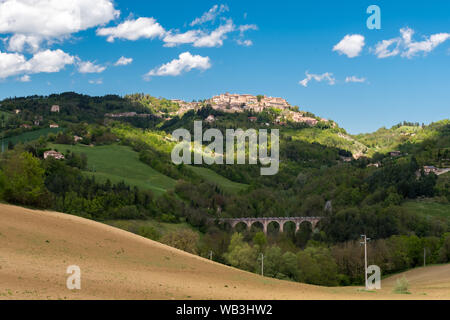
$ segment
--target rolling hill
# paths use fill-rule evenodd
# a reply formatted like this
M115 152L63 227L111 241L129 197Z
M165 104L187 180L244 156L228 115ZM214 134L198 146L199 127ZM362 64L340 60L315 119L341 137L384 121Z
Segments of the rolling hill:
M188 166L192 171L207 181L216 184L220 187L225 191L231 193L235 193L245 189L249 186L241 183L234 182L220 175L214 171L210 169L204 167L194 166Z
M138 187L142 189L149 189L157 194L161 194L175 187L176 181L162 174L140 161L138 153L134 152L130 147L115 145L91 147L79 145L63 145L53 144L49 146L63 153L68 150L79 154L83 153L87 155L88 159L88 166L89 170L88 174L93 175L101 181L108 179L113 183L117 183L123 181L129 185Z
M410 294L406 295L394 294L392 290L396 279L404 275L402 273L382 281L383 290L375 292L365 292L357 287L322 287L277 280L242 271L207 260L166 246L113 227L77 217L59 213L32 210L0 204L0 242L0 299L347 299L450 299L450 265L435 266L408 271L404 274L411 283ZM69 291L66 287L67 274L66 270L69 265L78 265L81 269L81 291Z

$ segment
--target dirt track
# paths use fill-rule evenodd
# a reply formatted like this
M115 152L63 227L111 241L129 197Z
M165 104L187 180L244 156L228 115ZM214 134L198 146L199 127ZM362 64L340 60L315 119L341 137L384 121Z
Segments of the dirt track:
M392 294L393 281L401 275L382 281L383 289L375 293L362 291L358 287L336 288L326 288L266 278L209 261L112 227L66 214L30 210L17 207L0 204L0 299L450 299L450 265L438 266L415 270L405 273L411 284L411 295ZM66 287L67 274L65 269L70 265L78 265L81 269L81 290L70 291Z

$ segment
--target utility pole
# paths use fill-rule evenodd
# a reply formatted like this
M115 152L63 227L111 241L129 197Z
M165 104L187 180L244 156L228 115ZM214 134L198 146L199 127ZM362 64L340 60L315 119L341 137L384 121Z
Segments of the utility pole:
M366 235L361 235L361 238L363 238L364 242L360 242L361 245L364 245L365 257L365 272L364 270L365 276L365 284L366 290L368 289L368 285L367 270L367 241L371 240L370 239L369 237L368 239Z

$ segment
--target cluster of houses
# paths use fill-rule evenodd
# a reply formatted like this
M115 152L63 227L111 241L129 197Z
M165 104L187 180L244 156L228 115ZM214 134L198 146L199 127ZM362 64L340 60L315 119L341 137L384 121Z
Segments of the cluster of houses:
M304 116L304 114L300 112L296 112L291 110L284 110L281 115L276 118L275 123L282 125L286 125L287 121L290 121L296 123L305 123L309 125L310 126L314 126L320 121L316 119L311 117ZM323 118L322 117L321 121L328 122L328 120Z
M63 154L58 152L54 150L49 150L51 151L45 151L44 154L44 159L46 159L50 157L59 160L64 160L65 158Z
M213 108L221 110L228 112L242 112L245 110L257 112L262 112L266 108L275 108L283 110L291 107L289 103L285 99L281 98L274 97L260 96L256 96L248 94L235 94L225 93L212 97L209 101Z
M40 126L42 121L44 120L43 116L35 116L33 123L34 126ZM61 109L62 108L58 105L53 105L50 107L50 111L53 113L59 113ZM32 129L32 126L28 124L21 124L20 127L23 128L28 129ZM52 123L48 126L51 128L59 128L59 125L54 123ZM21 112L20 108L13 111L16 114L20 114Z
M51 112L55 113L59 113L60 111L60 106L58 105L53 105L51 108Z
M433 173L437 175L440 175L446 173L450 171L450 168L438 168L434 166L430 165L432 166L424 166L423 169L424 173L427 175L431 173Z
M297 123L305 123L311 126L315 126L320 121L328 122L328 120L323 118L319 120L314 118L305 116L303 112L295 111L292 107L285 99L276 97L260 96L256 96L248 94L235 94L225 93L213 97L203 103L199 102L186 102L182 100L176 99L170 101L176 103L181 107L176 113L176 115L181 115L190 110L197 110L203 107L204 103L210 104L213 109L228 113L241 113L247 111L258 113L262 112L268 108L275 108L281 110L281 115L276 118L274 124L285 125L289 121ZM253 122L257 121L257 117L249 117L249 121ZM213 118L207 118L205 122L212 122L216 120Z
M27 129L32 129L32 126L28 124L21 124L21 126L19 127ZM59 125L57 124L51 124L50 123L49 128L59 128ZM39 126L40 123L39 123L35 121L34 124L34 125Z

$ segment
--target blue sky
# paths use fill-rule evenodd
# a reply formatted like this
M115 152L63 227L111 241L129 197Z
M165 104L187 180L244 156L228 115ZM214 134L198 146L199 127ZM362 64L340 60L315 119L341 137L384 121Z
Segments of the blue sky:
M438 1L428 4L422 1L233 1L185 1L35 0L46 4L31 6L29 0L0 0L0 87L0 98L71 91L93 95L120 94L142 92L157 96L190 100L207 98L223 92L261 94L286 98L291 104L336 121L351 133L370 132L384 126L389 127L403 120L427 123L449 117L450 103L450 1ZM370 30L367 26L367 6L377 4L381 10L381 30ZM381 41L388 41L391 45L383 50ZM67 8L57 4L66 1ZM122 65L115 65L122 56Z

